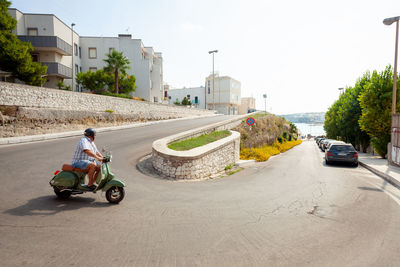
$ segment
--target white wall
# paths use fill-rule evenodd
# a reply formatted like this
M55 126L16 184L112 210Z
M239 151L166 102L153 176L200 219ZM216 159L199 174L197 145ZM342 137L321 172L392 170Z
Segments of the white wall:
M168 90L168 96L169 104L172 104L178 99L179 102L183 102L181 101L188 95L190 95L190 100L196 108L204 109L206 108L205 101L205 87L201 86L201 87L188 88L172 89ZM195 100L197 96L199 105L195 105Z

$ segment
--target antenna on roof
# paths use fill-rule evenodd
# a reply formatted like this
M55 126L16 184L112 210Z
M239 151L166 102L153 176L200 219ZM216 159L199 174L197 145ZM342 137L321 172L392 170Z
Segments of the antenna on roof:
M129 26L126 30L127 34L130 28Z

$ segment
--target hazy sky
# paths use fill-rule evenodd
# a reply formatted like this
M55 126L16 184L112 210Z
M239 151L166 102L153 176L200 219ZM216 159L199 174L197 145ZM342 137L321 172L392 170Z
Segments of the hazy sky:
M385 26L382 22L385 17L400 16L400 0L337 0L333 1L319 0L288 0L284 1L256 0L116 0L112 1L98 0L14 0L11 6L25 13L53 13L68 25L74 22L76 32L82 36L116 36L120 33L130 33L135 38L142 39L145 46L151 46L158 52L162 52L164 60L164 81L175 87L196 87L205 84L205 77L212 72L212 59L207 51L216 49L220 51L215 55L215 69L222 75L228 75L240 81L242 85L242 97L255 96L257 109L264 109L263 93L267 94L267 110L277 114L326 111L339 95L338 88L354 85L357 79L367 70L383 70L387 64L394 65L395 25Z

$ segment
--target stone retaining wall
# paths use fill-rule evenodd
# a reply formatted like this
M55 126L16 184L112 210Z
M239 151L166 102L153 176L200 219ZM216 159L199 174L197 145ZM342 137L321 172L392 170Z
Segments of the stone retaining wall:
M152 151L152 161L154 169L163 176L174 179L200 179L212 177L225 170L225 167L230 164L234 164L239 160L240 154L240 133L232 131L230 136L203 146L186 151L176 151L168 148L168 144L177 141L186 139L215 131L219 131L233 128L239 124L245 118L252 114L248 114L240 116L236 116L231 119L208 126L195 129L157 140L153 142Z
M111 109L115 114L136 114L140 117L146 120L150 120L176 118L200 115L206 115L213 114L212 111L206 110L153 103L142 101L84 93L75 92L46 88L37 87L19 84L0 82L0 106L8 106L27 107L49 109L56 109L76 111L104 112Z
M232 165L239 160L240 150L240 134L237 132L231 131L231 136L222 139L211 143L204 146L187 151L179 151L160 149L162 147L167 145L165 143L153 145L153 150L152 157L153 167L161 174L169 178L178 179L200 179L212 177L223 171L227 165L232 164Z

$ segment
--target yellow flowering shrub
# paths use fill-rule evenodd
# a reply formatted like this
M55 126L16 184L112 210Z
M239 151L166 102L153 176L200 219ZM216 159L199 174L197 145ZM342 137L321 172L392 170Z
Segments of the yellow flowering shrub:
M302 140L294 140L292 141L287 141L282 143L282 144L276 141L273 145L264 145L260 147L254 148L251 149L251 155L250 153L250 149L248 148L242 148L240 152L240 159L247 160L251 159L255 159L257 161L264 161L268 160L271 156L276 155L282 153L299 144L301 144Z

